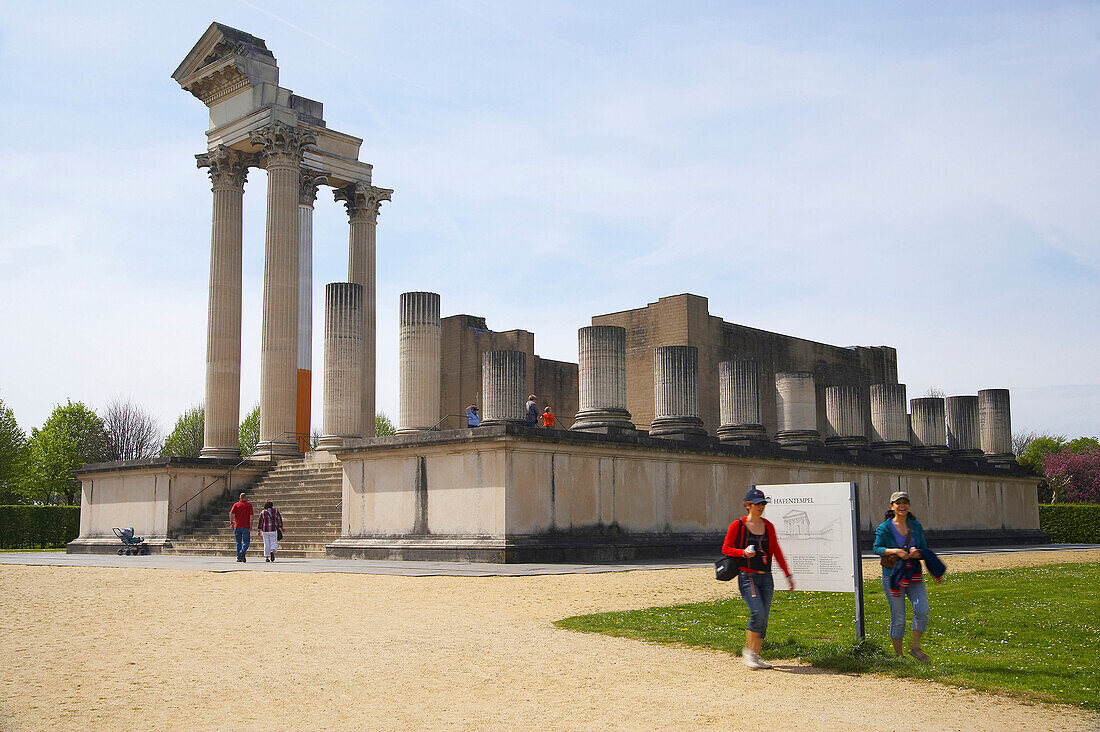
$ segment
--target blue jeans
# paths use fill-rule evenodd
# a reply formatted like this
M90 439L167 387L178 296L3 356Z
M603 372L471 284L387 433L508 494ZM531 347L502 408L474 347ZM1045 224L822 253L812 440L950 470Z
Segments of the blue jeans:
M888 601L891 615L889 630L890 638L896 640L903 638L905 633L906 619L906 611L905 600L908 596L913 609L912 630L922 633L927 629L929 614L929 605L926 587L923 582L914 583L907 586L902 594L896 597L890 595L889 576L884 576L882 581L884 592Z
M251 532L250 528L240 527L234 527L234 533L236 544L236 552L238 556L242 555L249 549L251 538Z
M738 576L738 587L750 613L747 629L752 632L759 634L761 638L765 637L770 609L772 602L774 587L773 576L769 573L753 573L741 572Z

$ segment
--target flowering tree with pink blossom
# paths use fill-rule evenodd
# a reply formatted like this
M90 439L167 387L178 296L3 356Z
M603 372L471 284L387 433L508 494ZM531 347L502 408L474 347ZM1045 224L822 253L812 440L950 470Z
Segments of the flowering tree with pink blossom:
M1043 458L1043 472L1052 491L1052 503L1100 503L1100 449L1090 448L1076 452L1066 449Z

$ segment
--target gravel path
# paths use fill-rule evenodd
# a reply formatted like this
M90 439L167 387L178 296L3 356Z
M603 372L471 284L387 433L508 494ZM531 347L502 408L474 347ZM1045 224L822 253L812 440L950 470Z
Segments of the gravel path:
M237 573L3 565L0 576L0 730L235 729L258 724L270 729L724 729L754 725L772 729L1099 729L1100 717L1068 707L1030 704L926 682L837 674L786 661L773 671L752 673L728 654L557 630L551 621L580 613L716 599L731 592L706 568L524 577L415 577L339 574ZM954 557L951 566L956 571L1068 561L1100 561L1100 551Z

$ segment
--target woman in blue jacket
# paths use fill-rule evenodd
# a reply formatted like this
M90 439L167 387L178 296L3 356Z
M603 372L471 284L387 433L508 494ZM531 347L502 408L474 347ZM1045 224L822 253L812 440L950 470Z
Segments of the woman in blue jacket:
M930 658L920 647L920 640L927 627L929 615L928 595L920 571L920 562L915 562L915 572L908 574L904 585L891 588L890 579L895 570L883 565L883 588L889 604L891 616L889 633L896 656L902 657L906 620L905 598L909 598L913 612L911 639L909 653L923 663L930 663ZM921 524L910 512L910 497L904 490L892 493L890 500L891 511L886 512L886 519L877 527L873 549L874 553L887 560L894 559L897 563L909 559L921 559L921 550L928 550Z

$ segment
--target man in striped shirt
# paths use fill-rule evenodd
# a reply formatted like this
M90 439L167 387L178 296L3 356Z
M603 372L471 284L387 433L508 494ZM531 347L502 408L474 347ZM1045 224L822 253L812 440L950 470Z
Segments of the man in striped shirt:
M282 534L283 524L280 512L274 508L272 501L267 501L259 516L258 528L263 540L263 551L266 562L274 562L279 540Z

